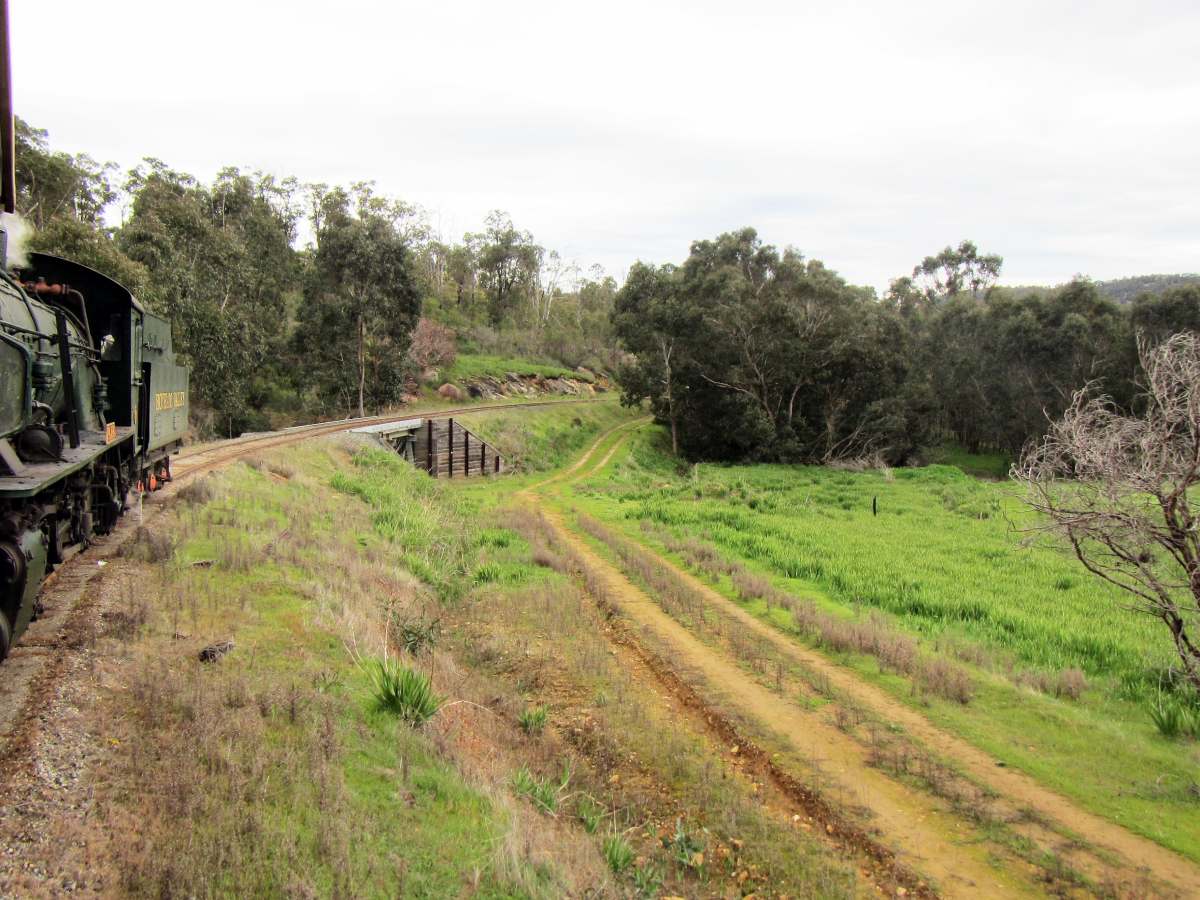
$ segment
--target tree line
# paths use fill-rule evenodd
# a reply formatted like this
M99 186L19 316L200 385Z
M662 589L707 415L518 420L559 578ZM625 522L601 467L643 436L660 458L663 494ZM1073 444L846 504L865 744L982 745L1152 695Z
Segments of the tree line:
M626 403L647 402L669 430L675 450L689 458L813 462L874 455L896 465L920 460L923 449L955 441L972 451L1017 452L1068 408L1076 391L1088 385L1124 408L1135 402L1139 372L1137 340L1159 341L1179 331L1200 331L1200 285L1187 285L1140 296L1124 307L1103 296L1094 283L1079 279L1053 291L1008 291L995 285L1003 262L967 241L919 261L911 274L895 279L882 299L872 289L852 286L818 261L762 243L752 228L693 243L681 265L635 263L615 301L613 329L631 356L620 374Z
M451 344L477 352L535 357L572 366L610 367L613 361L610 315L618 285L597 266L586 271L541 246L502 211L489 214L481 229L449 242L434 233L423 209L377 193L370 181L343 186L300 183L297 179L224 167L209 184L153 158L124 173L114 164L50 148L47 132L16 121L18 210L33 230L29 248L80 261L122 282L150 308L171 319L177 346L192 367L192 407L201 432L229 435L315 416L360 415L395 405L414 390L437 358L411 351L413 331L424 317L427 333L450 334ZM105 219L120 204L125 209L119 226Z

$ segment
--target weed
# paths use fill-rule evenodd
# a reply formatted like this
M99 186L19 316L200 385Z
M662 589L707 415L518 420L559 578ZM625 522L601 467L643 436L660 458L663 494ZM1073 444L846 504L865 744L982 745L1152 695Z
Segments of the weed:
M633 878L635 889L640 896L651 898L657 897L661 889L664 878L662 871L657 865L648 864L634 869Z
M635 858L635 852L626 839L621 834L611 834L604 839L602 847L604 857L609 867L614 874L620 874L627 870L633 863Z
M561 780L557 783L548 778L538 778L527 767L523 766L512 775L512 785L516 794L529 798L539 810L553 816L557 811L561 795L567 788L570 778L570 771L565 766Z
M526 734L531 735L541 734L547 724L548 716L548 710L546 706L538 706L524 709L518 716L519 725Z
M594 834L598 829L603 819L607 814L605 807L590 795L584 794L576 801L576 815L587 833Z
M405 651L414 656L419 655L423 652L432 650L437 644L441 631L440 619L428 620L417 618L394 621L394 628L398 643ZM393 619L397 618L398 610L393 610Z
M327 670L322 670L313 676L313 688L320 694L327 694L335 692L341 689L343 682L342 676L333 671Z
M477 585L481 585L488 584L500 581L503 573L500 564L489 562L479 565L476 569L473 576L473 582Z
M700 869L704 864L704 844L685 828L682 818L676 820L676 827L674 835L668 839L664 839L664 845L674 861L683 868Z
M482 531L477 539L477 545L483 547L502 548L506 548L510 546L512 542L513 536L512 532L503 528L490 528Z
M1150 705L1150 716L1158 731L1166 738L1173 739L1184 736L1200 739L1200 714L1194 709L1177 698L1162 691Z
M433 691L430 677L401 665L396 660L385 658L372 660L371 669L372 686L375 704L378 709L394 714L413 727L422 725L438 712L444 700Z

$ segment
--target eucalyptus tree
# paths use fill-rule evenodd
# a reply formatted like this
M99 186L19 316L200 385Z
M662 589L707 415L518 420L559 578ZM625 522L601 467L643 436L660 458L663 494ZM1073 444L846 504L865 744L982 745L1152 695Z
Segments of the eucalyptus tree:
M339 188L325 191L314 207L313 220L316 238L300 321L293 339L294 353L309 364L305 374L325 402L339 402L363 417L369 405L380 406L396 401L403 389L405 360L410 337L420 315L421 296L415 275L417 262L409 243L411 232L404 231L405 208L376 195L365 195L360 184L352 194Z
M487 296L489 320L493 326L498 326L515 312L535 292L544 252L529 232L517 230L508 214L497 210L490 213L485 222L485 231L480 235L468 235L466 241L477 244L476 262L479 280Z
M230 168L223 170L210 186L157 160L149 159L128 174L125 188L133 200L128 219L116 234L119 249L149 272L144 299L173 320L178 348L189 357L197 407L207 406L218 416L222 431L244 428L261 416L252 400L254 382L277 357L289 322L288 298L298 285L299 263L291 246L299 216L294 183Z

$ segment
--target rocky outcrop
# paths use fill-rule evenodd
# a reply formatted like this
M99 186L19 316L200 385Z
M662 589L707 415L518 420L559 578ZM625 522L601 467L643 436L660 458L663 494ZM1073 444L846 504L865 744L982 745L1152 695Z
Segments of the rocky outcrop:
M502 377L484 376L464 382L465 392L474 398L491 399L516 396L532 397L547 394L554 395L589 397L612 390L612 383L605 377L581 370L578 378L570 377L548 378L536 375L523 375L511 372Z

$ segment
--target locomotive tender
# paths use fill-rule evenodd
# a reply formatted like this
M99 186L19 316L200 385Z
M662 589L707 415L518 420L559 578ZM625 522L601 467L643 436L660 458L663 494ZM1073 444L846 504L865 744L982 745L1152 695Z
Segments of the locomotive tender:
M124 286L85 266L49 255L31 253L29 266L9 272L6 233L0 227L0 661L37 613L37 594L45 576L74 551L111 530L128 505L132 489L154 490L170 478L169 454L180 446L188 425L188 369L176 363L169 322L145 309ZM0 208L12 215L15 205L14 142L6 0L0 0L0 147Z

